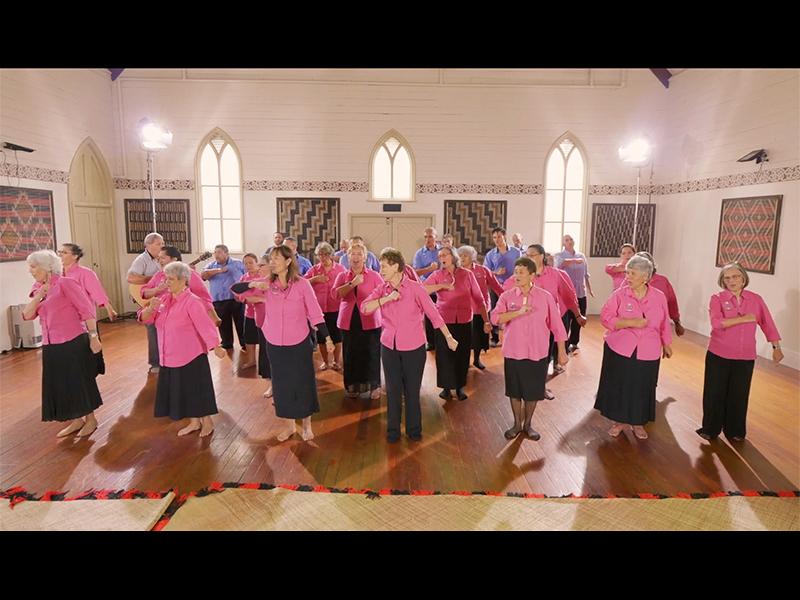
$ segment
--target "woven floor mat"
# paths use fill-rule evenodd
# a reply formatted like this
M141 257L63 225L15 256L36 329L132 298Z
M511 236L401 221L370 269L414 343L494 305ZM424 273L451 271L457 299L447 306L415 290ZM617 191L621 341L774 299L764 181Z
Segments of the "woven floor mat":
M163 531L199 530L220 531L282 530L287 531L389 531L586 530L632 530L639 531L684 530L758 530L797 531L800 512L800 498L732 495L696 499L686 498L643 499L639 498L524 498L488 495L389 495L295 491L278 487L273 489L229 489L187 499L163 527Z

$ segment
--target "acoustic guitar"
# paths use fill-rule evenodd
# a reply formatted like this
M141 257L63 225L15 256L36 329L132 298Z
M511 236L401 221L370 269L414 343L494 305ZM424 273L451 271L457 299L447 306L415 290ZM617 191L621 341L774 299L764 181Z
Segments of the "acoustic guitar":
M141 296L141 289L144 284L129 284L129 292L134 301L136 301L142 308L149 304L150 300L146 299ZM187 264L191 267L200 262L207 260L213 256L213 253L206 251L195 260Z

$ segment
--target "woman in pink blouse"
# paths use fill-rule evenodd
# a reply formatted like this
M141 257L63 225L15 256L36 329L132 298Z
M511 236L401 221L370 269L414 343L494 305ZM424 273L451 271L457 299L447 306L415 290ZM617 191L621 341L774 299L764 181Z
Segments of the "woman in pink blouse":
M42 358L42 421L72 421L56 435L63 437L77 431L78 437L88 436L96 429L98 424L93 411L103 404L96 381L98 364L95 356L102 350L96 327L95 308L78 281L62 276L62 262L51 249L33 252L27 259L30 274L39 285L32 299L23 310L22 315L25 320L40 319L43 337Z
M446 400L452 399L452 390L455 389L457 398L462 401L468 398L462 387L466 386L472 340L473 307L477 306L484 323L484 332L488 334L492 331L481 290L472 271L461 268L459 256L453 246L443 246L438 253L440 268L430 274L424 283L427 293L437 295L436 307L447 325L448 330L458 342L458 348L455 352L445 349L445 340L437 330L435 344L436 350L437 384L442 390L440 397Z
M612 279L615 291L617 289L626 282L626 264L636 253L635 247L631 244L626 243L621 246L620 253L620 262L607 265L605 271Z
M244 336L246 353L248 357L247 362L241 366L242 370L256 365L258 358L259 330L255 321L255 304L249 303L245 303L243 299L235 295L236 300L244 304ZM253 253L247 253L241 258L247 272L238 281L243 282L252 281L260 277L259 268L259 258Z
M510 399L514 421L514 426L503 434L510 440L523 431L533 440L539 440L541 436L530 424L538 401L546 398L545 388L550 354L550 340L552 336L557 346L559 364L565 366L568 360L564 342L568 338L553 296L542 288L534 286L534 277L537 272L537 265L529 257L522 257L516 260L512 279L516 284L500 296L491 316L491 324L504 326L504 338L502 350L504 358L505 392Z
M216 326L208 317L206 302L193 294L189 287L192 274L191 268L183 262L171 262L163 268L169 293L165 296L152 298L149 304L138 312L138 320L143 323L154 323L158 333L159 358L160 362L154 412L154 417L168 417L173 421L189 419L189 424L177 432L180 437L196 431L204 438L213 432L212 415L217 413L214 388L207 353L212 350L220 359L228 355L219 344L219 336Z
M356 398L359 393L369 391L371 399L379 400L381 392L380 342L382 321L380 309L368 315L362 312L361 304L375 288L384 283L378 272L366 268L367 249L363 244L355 243L348 246L347 255L349 269L338 274L333 284L333 293L341 300L337 324L342 333L343 351L343 376L345 389L349 397Z
M773 363L778 364L784 357L780 344L780 335L762 296L745 289L749 283L749 275L739 263L732 262L721 269L717 284L724 290L710 298L709 311L712 329L705 364L702 427L696 432L705 439L716 439L722 431L728 439L738 442L744 440L746 433L746 418L750 387L757 355L755 334L757 326L761 328L767 339L773 345Z
M467 245L458 248L458 254L461 261L461 267L472 272L479 286L484 301L480 304L473 304L472 337L472 349L474 354L473 365L482 370L486 368L480 360L480 351L489 351L489 333L485 332L487 322L482 315L481 305L488 311L491 306L489 291L490 287L498 297L503 293L503 288L492 271L486 267L476 262L477 252L474 247Z
M311 284L301 277L295 255L287 245L273 247L269 255L270 276L268 281L255 281L234 284L230 290L246 297L246 293L260 295L264 300L266 316L262 326L272 372L272 389L276 415L283 420L282 430L276 438L280 441L287 441L296 431L296 420L302 419L302 438L307 441L313 439L314 435L311 427L311 415L319 411L315 370L309 324L327 338L328 352L333 355L333 343L330 339L324 317Z
M326 339L318 334L317 341L323 362L320 368L321 372L330 368L336 371L341 371L342 335L337 324L341 301L337 294L332 293L334 289L334 282L339 274L346 272L346 268L332 259L334 250L330 244L324 242L317 245L315 255L319 262L302 276L311 283L324 316L326 325L334 345L333 357L329 357L327 352Z
M380 259L380 273L384 283L372 291L362 305L362 312L369 315L380 308L382 320L381 354L386 380L387 406L387 441L392 444L400 440L400 425L404 399L406 408L405 421L406 434L411 440L420 441L422 430L420 392L426 357L426 340L423 317L427 316L434 328L441 330L450 350L455 351L458 344L451 334L422 284L412 281L404 275L405 261L401 252L393 249L382 251Z
M626 264L626 283L616 290L607 301L601 311L601 322L607 330L604 336L604 351L599 386L594 407L614 422L608 433L613 437L617 437L627 423L631 425L634 435L640 439L647 439L648 435L643 426L656 418L656 388L660 359L672 357L672 337L666 298L662 292L648 285L653 269L652 262L641 256L634 256Z
M266 340L263 332L263 328L266 317L265 297L250 290L240 294L233 293L237 300L245 304L245 316L252 314L253 324L256 328L258 349L257 364L258 375L263 379L270 380L267 388L263 394L265 398L272 397L271 374L271 367L268 356ZM257 261L255 277L250 277L249 273L243 276L239 284L254 281L268 282L271 271L269 267L269 255L265 254ZM244 329L247 334L247 321Z
M637 254L645 257L653 263L653 274L649 284L653 287L661 291L665 294L667 300L669 315L670 319L674 322L676 335L680 337L684 335L685 331L684 327L680 324L680 313L676 295L674 289L667 277L657 272L657 266L651 254L647 252L643 251Z

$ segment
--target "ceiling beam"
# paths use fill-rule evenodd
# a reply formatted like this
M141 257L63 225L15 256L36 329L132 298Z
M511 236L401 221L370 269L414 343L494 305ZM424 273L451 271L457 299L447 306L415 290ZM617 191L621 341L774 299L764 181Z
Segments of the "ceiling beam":
M669 80L672 74L670 73L669 69L650 69L653 73L665 87L665 88L669 88Z

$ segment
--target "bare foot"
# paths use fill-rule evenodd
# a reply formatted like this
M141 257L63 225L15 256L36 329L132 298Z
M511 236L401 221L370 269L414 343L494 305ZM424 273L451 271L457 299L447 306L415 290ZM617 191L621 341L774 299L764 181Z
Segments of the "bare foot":
M632 426L632 429L635 436L639 439L644 440L648 438L648 434L647 433L642 426Z
M182 429L178 432L178 436L184 436L195 431L200 430L202 426L200 420L196 418L192 418L189 425Z
M381 388L376 388L371 392L370 397L373 400L377 400L381 398Z
M284 431L279 434L278 434L277 438L279 442L282 442L288 440L295 432L294 424L291 429L284 430Z
M313 439L314 439L314 434L310 427L307 430L304 426L301 436L304 441L309 441Z
M264 392L263 396L264 398L268 398L272 397L273 393L272 387L269 388L269 389Z
M79 418L81 419L76 419L71 422L70 425L60 431L57 435L57 437L64 437L72 433L80 430L84 427L85 423L84 418Z
M93 415L88 415L85 419L85 424L78 433L76 437L84 437L88 436L96 430L98 425L97 421Z
M608 431L609 435L613 437L617 437L620 434L624 427L624 423L614 423L614 424Z
M201 418L201 425L202 427L199 436L201 437L205 437L209 435L213 432L214 428L214 424L212 419L208 416Z

